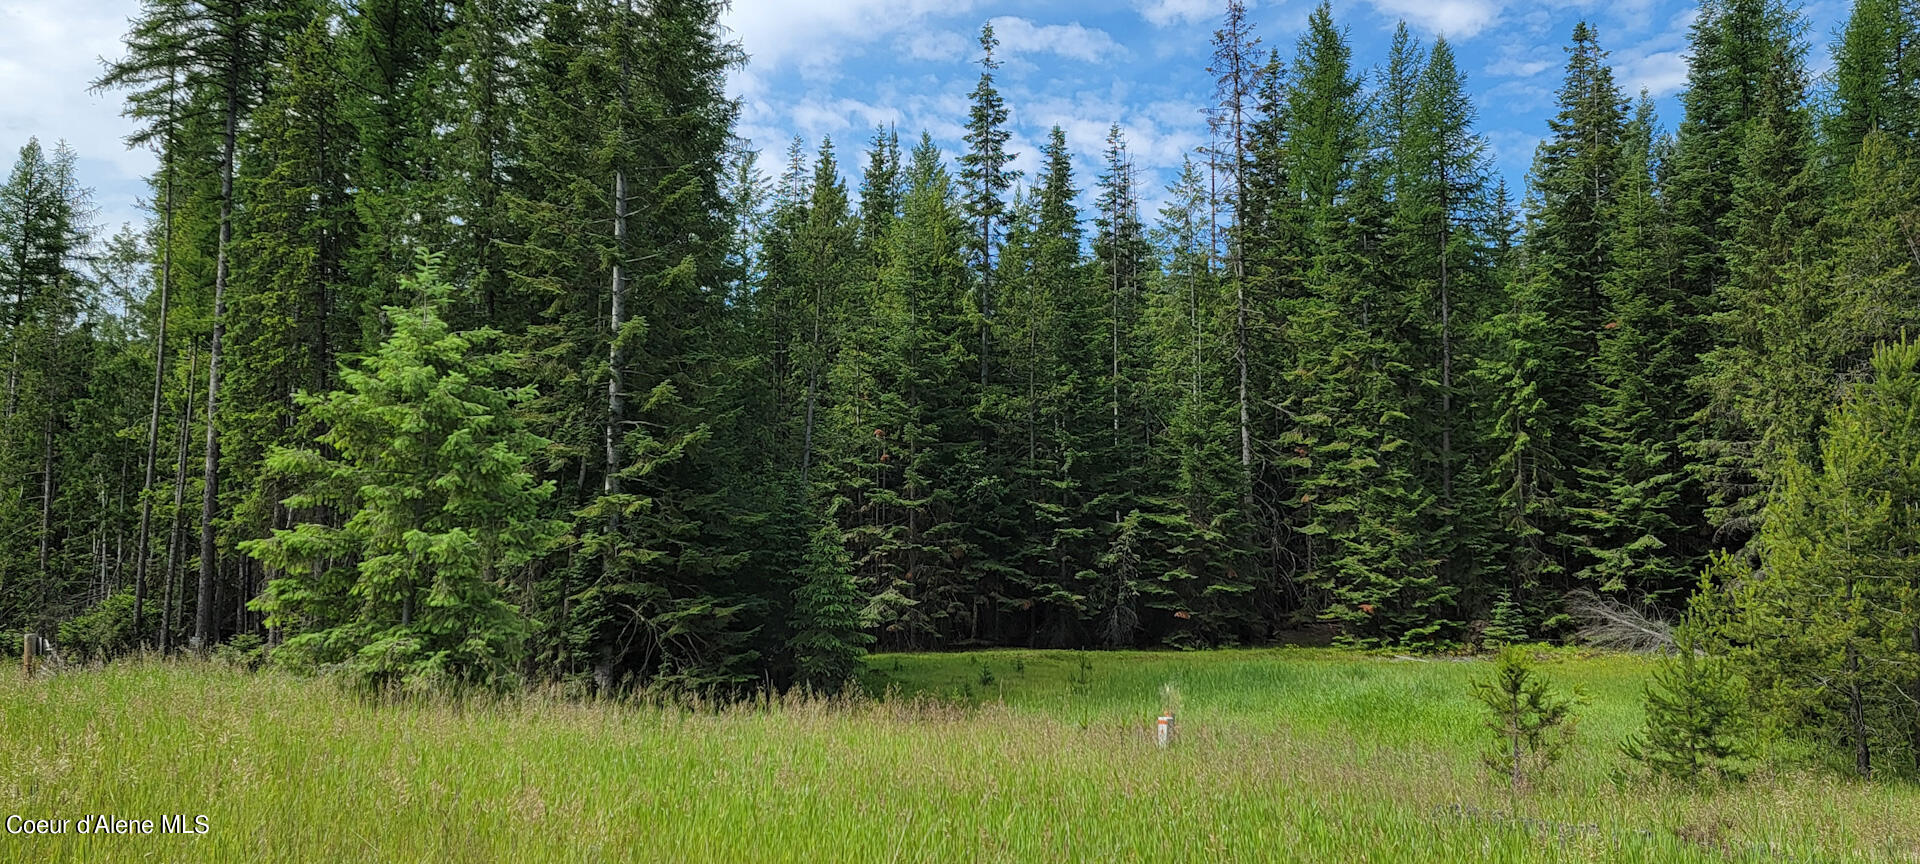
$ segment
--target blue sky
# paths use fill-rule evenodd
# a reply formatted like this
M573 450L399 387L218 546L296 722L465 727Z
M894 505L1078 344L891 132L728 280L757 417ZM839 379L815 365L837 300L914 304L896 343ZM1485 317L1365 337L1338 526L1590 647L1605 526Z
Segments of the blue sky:
M1076 153L1080 184L1090 186L1107 127L1117 120L1128 133L1150 208L1181 158L1204 140L1203 108L1213 88L1204 71L1222 0L1114 0L1107 2L956 0L737 0L723 20L753 59L729 83L744 104L740 132L766 153L764 169L775 174L789 138L801 134L810 148L831 134L851 172L875 124L894 123L909 141L926 129L948 153L958 152L969 94L978 77L976 37L982 21L994 20L1004 63L998 79L1011 111L1012 143L1030 177L1049 126L1061 125ZM1424 42L1443 32L1453 42L1499 170L1518 186L1548 118L1564 60L1563 45L1575 22L1585 17L1597 26L1624 89L1646 88L1658 98L1662 122L1670 127L1679 119L1674 95L1684 82L1686 33L1695 5L1687 0L1343 0L1334 4L1336 20L1349 31L1358 64L1367 69L1381 62L1395 23L1404 17ZM115 96L86 93L103 57L119 56L124 21L138 10L137 0L0 0L0 146L10 154L31 135L68 141L81 155L82 182L95 188L100 221L108 226L138 218L136 202L154 158L120 144L128 129ZM1288 58L1315 0L1251 3L1257 35ZM1850 0L1812 0L1802 7L1814 71L1826 70L1830 45Z
M897 123L905 139L927 130L950 155L960 150L969 94L978 77L976 35L982 21L993 20L1005 62L997 78L1010 106L1014 148L1030 178L1048 127L1058 124L1066 131L1082 187L1090 185L1108 124L1121 122L1150 189L1144 190L1151 206L1183 156L1204 142L1205 126L1201 113L1213 90L1205 69L1223 0L1117 0L1111 3L971 0L848 0L814 3L741 0L728 18L753 60L733 81L745 103L741 131L765 152L766 169L775 173L787 139L798 133L812 146L831 134L848 169L876 123ZM1404 18L1424 45L1441 33L1453 44L1497 168L1518 191L1551 112L1565 62L1564 44L1577 20L1595 24L1624 90L1645 89L1657 98L1663 125L1673 126L1680 115L1675 96L1685 81L1686 37L1697 6L1688 0L1565 0L1531 3L1496 0L1346 0L1333 3L1336 22L1348 31L1357 65L1369 71L1383 61L1395 24ZM1315 0L1250 3L1256 34L1289 61ZM1802 7L1813 70L1826 69L1829 44L1851 5L1848 0L1814 0Z

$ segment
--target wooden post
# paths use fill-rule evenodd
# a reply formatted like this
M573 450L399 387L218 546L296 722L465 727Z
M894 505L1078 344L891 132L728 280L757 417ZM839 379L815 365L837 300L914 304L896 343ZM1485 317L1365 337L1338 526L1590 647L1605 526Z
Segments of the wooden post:
M23 670L25 677L30 678L34 677L37 664L37 655L38 639L35 633L24 633L23 638Z

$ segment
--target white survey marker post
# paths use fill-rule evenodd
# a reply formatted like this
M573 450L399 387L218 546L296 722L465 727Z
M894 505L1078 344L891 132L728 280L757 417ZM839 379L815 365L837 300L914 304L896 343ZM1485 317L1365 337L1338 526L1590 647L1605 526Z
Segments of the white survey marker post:
M1156 738L1157 745L1161 748L1169 747L1172 735L1174 718L1173 714L1166 714L1158 717L1157 723Z

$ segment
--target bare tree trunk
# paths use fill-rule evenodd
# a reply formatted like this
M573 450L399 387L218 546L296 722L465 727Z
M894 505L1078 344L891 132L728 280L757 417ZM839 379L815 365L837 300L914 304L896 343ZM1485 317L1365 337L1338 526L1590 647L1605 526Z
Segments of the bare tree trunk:
M1120 169L1115 169L1116 185L1112 211L1109 216L1109 264L1111 272L1110 334L1111 340L1111 360L1110 373L1112 394L1111 431L1110 445L1117 454L1120 441L1120 405L1121 399L1120 354L1121 292L1120 261L1120 220L1127 204L1125 198L1130 180ZM1117 526L1123 517L1116 504L1113 521Z
M1237 82L1233 110L1235 164L1233 169L1236 193L1233 233L1231 237L1237 308L1236 348L1239 384L1239 418L1241 445L1241 460L1244 467L1251 469L1252 457L1249 403L1248 312L1245 279L1244 242L1246 187L1244 172L1244 130L1242 113L1246 82ZM1247 493L1251 501L1252 490L1249 485Z
M238 63L229 63L221 175L221 195L212 328L210 343L203 478L202 521L200 528L200 557L194 642L195 650L206 650L214 637L214 590L218 564L215 527L218 487L219 440L217 423L221 374L220 367L224 326L225 292L229 267L229 249L232 232L233 185L239 90ZM237 29L232 41L238 41Z
M1453 500L1452 485L1452 436L1453 420L1451 367L1452 363L1450 316L1449 274L1447 256L1450 228L1447 197L1448 189L1444 165L1441 171L1441 235L1439 252L1442 360L1441 383L1442 416L1441 433L1441 461L1443 502L1451 506Z
M1864 712L1865 707L1859 679L1861 672L1861 659L1852 631L1853 623L1849 620L1845 637L1844 660L1847 679L1846 693L1848 701L1848 715L1857 771L1863 778L1872 778L1871 757ZM1849 573L1845 582L1843 608L1851 608L1856 592L1855 578ZM1847 551L1851 553L1850 531Z
M622 467L621 445L625 427L625 403L622 371L626 357L620 334L626 323L626 268L628 249L628 202L627 179L624 167L616 166L613 181L613 229L615 246L610 280L608 414L604 435L604 458L606 463L602 490L609 496L622 494L622 482L619 473ZM633 73L629 57L623 48L619 83L621 107L621 145L626 144L624 122L631 109L629 83ZM611 505L608 516L609 533L619 530L620 507ZM629 22L635 11L629 0L623 6ZM603 563L610 572L614 566L615 556L609 555Z
M1848 711L1857 772L1864 778L1872 778L1871 758L1864 713L1864 700L1858 679L1860 672L1860 659L1858 650L1850 636L1846 649L1846 666L1849 677L1847 692L1849 706Z
M982 276L980 306L982 317L979 334L980 340L979 372L980 382L983 387L989 382L989 339L990 323L993 317L991 256L992 250L992 225L990 216L983 214L981 222L982 241L981 272ZM982 180L990 195L992 179ZM998 172L998 164L988 166L992 172Z
M19 356L19 331L25 319L22 312L26 299L24 278L16 287L12 304L12 319L9 323L8 339L10 344L10 356L7 380L7 393L4 417L10 420L17 411L20 361Z
M177 606L180 593L177 587L183 561L181 527L193 412L192 386L197 376L197 347L190 342L189 349L190 364L186 387L187 397L183 399L182 418L177 440L177 462L173 494L173 509L168 530L168 552L164 577L165 588L157 641L163 654L172 647L172 635L177 628Z
M135 597L134 628L135 634L144 634L143 625L150 551L150 532L152 507L151 492L155 480L159 423L162 404L172 264L172 223L173 209L172 158L169 150L164 171L163 228L162 232L163 254L160 288L160 303L155 344L155 367L145 461L135 567Z
M249 630L247 610L247 601L252 583L252 572L251 559L243 558L238 562L234 602L234 634L238 635Z
M814 346L810 363L803 430L800 481L804 490L809 480L812 442L816 419L821 344L820 302L816 295L816 308L813 340Z
M804 491L809 481L813 439L816 422L820 372L824 351L823 321L827 313L827 306L824 287L816 272L813 287L812 335L808 355L808 378L804 412L802 447L800 457L800 482ZM825 243L813 251L816 262L825 256Z
M38 563L43 593L52 582L49 567L51 532L51 506L53 498L53 430L54 424L51 407L43 424L42 496L38 549Z
M608 407L609 412L604 438L606 468L603 489L607 495L621 494L621 481L619 474L621 464L620 445L624 427L624 395L621 369L625 358L619 335L625 324L626 307L625 260L627 233L627 194L625 171L616 169L614 179L614 229L615 251L611 277ZM610 530L618 528L618 508L614 507L609 517Z

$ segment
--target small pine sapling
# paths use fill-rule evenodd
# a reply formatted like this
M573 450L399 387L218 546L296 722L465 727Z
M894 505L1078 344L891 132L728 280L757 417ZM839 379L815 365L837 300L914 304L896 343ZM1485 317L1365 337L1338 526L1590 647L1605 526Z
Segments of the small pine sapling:
M1481 631L1481 637L1485 647L1494 648L1528 642L1524 609L1509 597L1503 596L1492 608L1491 619Z
M1577 727L1574 709L1582 698L1577 691L1570 699L1557 694L1551 682L1537 671L1524 649L1512 647L1501 650L1492 678L1472 681L1471 694L1489 710L1485 726L1494 734L1495 744L1484 754L1487 767L1508 777L1516 792L1553 765L1572 738Z
M1751 726L1743 682L1724 658L1712 652L1706 624L1698 613L1691 613L1674 632L1673 652L1662 659L1645 691L1647 717L1643 730L1623 744L1624 753L1657 773L1688 781L1703 779L1738 779L1745 774Z

